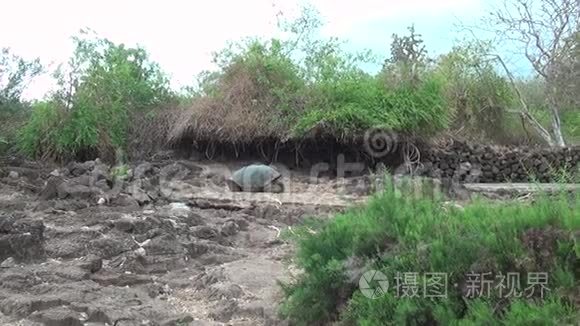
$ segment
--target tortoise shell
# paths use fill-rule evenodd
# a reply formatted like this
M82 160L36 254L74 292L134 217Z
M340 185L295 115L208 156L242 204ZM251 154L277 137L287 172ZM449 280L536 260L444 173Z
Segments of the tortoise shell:
M269 166L261 164L251 164L253 165L246 166L234 172L229 181L234 183L241 189L245 191L260 191L277 180L280 179L281 175L277 170Z

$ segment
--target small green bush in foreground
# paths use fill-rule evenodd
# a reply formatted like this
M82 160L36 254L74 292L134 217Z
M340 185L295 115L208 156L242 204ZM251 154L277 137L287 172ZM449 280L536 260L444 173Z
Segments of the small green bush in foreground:
M365 207L352 209L327 222L312 224L294 233L299 246L295 261L304 273L292 282L282 285L285 295L281 310L282 315L301 325L323 324L336 319L346 325L549 325L577 324L580 320L578 313L580 286L580 243L578 237L580 230L580 208L576 197L572 202L564 195L557 198L541 198L530 204L517 202L500 204L477 201L461 209L450 207L437 200L419 198L387 190L371 200ZM547 273L547 289L542 296L538 287L532 295L528 292L518 298L498 291L499 282L493 282L489 293L469 298L469 273L480 274L490 272L486 279L494 280L501 275L520 275L521 292L531 283L535 273ZM359 287L359 281L364 272L376 270L387 276L390 286L387 292L373 299L364 296ZM430 298L423 295L423 282L428 273L445 273L447 277L446 297ZM417 273L418 297L397 296L394 277L398 273Z

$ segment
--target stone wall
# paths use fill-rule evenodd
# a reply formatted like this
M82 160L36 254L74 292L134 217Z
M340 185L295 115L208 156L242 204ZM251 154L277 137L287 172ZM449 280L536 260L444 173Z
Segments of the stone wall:
M438 147L426 147L421 150L421 159L423 167L418 172L422 175L439 178L449 178L462 182L473 182L492 183L509 181L514 182L528 182L536 180L542 182L549 182L560 181L564 175L580 177L580 146L555 149L543 148L513 147L502 147L478 145L455 141L444 148Z

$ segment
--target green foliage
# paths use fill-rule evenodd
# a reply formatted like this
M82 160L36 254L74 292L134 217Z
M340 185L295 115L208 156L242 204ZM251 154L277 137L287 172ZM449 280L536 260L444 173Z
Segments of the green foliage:
M0 51L0 110L15 109L7 106L11 104L16 105L20 102L22 93L30 80L42 72L42 67L38 58L32 61L28 61L18 56L11 53L10 49L6 48L2 48Z
M92 38L85 32L81 32L81 36L73 38L76 46L74 54L70 60L67 73L60 68L55 74L61 87L47 103L42 103L33 112L32 117L27 126L22 130L21 147L28 154L36 157L65 158L73 158L84 153L94 152L105 155L125 146L127 138L127 131L131 112L138 111L144 112L169 101L172 95L169 90L167 78L162 74L157 64L150 62L147 52L140 48L127 48L123 44L117 45L106 39Z
M419 83L429 67L429 60L425 46L421 35L415 32L413 25L408 28L410 34L401 36L393 33L393 40L391 44L391 56L384 62L382 74L386 80L387 84L392 85L406 84L415 86Z
M458 325L533 324L537 325L571 323L577 322L580 317L570 299L580 286L577 271L580 248L574 234L580 230L580 208L576 197L571 201L564 195L553 198L542 197L531 204L521 203L504 203L500 204L477 201L461 209L446 206L438 200L424 198L396 191L389 186L384 192L377 195L363 208L354 208L322 224L311 232L297 231L295 236L298 246L295 262L305 272L295 280L283 285L285 296L280 313L301 325L308 325L340 318L346 324L369 325L423 325L427 324ZM453 285L466 283L466 274L473 271L499 273L518 272L522 277L522 286L526 285L528 272L547 272L549 277L548 289L544 298L511 298L507 300L496 295L479 299L463 298L461 288ZM420 276L430 272L442 272L448 275L447 298L404 298L395 296L393 279L397 273L417 272ZM389 292L375 300L362 295L358 287L360 276L367 270L381 270L389 279L391 286ZM535 243L543 243L540 249Z
M0 121L4 124L0 130L0 154L9 150L13 145L15 141L18 128L25 122L30 113L29 104L22 100L22 94L31 79L35 77L42 72L42 67L38 59L32 61L28 61L14 54L7 48L0 49Z
M563 127L563 132L566 137L571 145L580 145L580 115L577 107L576 111L571 109L566 111L562 113L561 118L562 123Z
M448 116L442 93L442 79L434 73L425 74L421 80L411 82L404 81L395 85L386 84L382 76L373 76L363 71L360 66L373 60L369 53L346 53L337 39L315 39L315 34L320 25L313 13L306 11L305 16L285 27L297 36L285 41L274 40L263 42L253 39L246 42L232 45L216 55L215 62L220 68L218 72L202 74L199 93L202 98L210 98L219 102L219 106L227 108L227 112L207 109L195 119L204 121L204 128L214 123L214 134L209 136L238 141L246 137L236 134L243 130L247 133L254 133L255 128L243 128L258 123L254 116L243 113L249 110L261 113L259 123L275 129L274 133L286 137L303 137L314 129L322 127L329 134L338 138L354 137L369 128L379 126L401 131L429 133L447 127Z
M518 81L517 85L521 92L530 110L542 125L547 126L551 125L551 116L549 108L546 102L547 95L547 87L546 82L537 77ZM565 96L562 100L567 105L560 108L560 117L562 125L562 130L566 140L569 145L576 145L580 144L580 114L578 114L580 100L577 94Z
M270 110L279 110L285 112L292 110L291 104L292 98L296 94L302 92L305 83L299 76L300 71L296 64L291 60L284 50L284 44L275 38L266 43L261 43L255 40L250 43L242 54L234 57L229 61L229 65L225 69L225 74L226 78L233 72L238 69L244 70L252 79L256 88L256 92L255 96L258 100L267 101L262 103L270 106Z
M331 39L326 42L309 44L310 51L304 62L304 74L309 82L304 113L299 117L294 125L293 133L299 136L314 128L322 126L324 130L338 137L349 137L360 133L366 129L379 126L405 132L421 132L425 134L445 128L447 124L447 110L444 105L440 80L434 74L424 74L422 79L403 78L397 83L385 83L384 74L372 76L364 72L360 67L374 59L370 53L351 54L343 51L337 39ZM425 54L420 50L416 57L402 58L402 53L409 47L414 48L421 45L421 40L415 38L414 31L411 27L411 38L394 36L393 47L393 57L385 67L385 71L392 73L413 69L412 73L419 72Z
M27 123L20 131L19 144L22 151L26 154L32 156L38 153L41 153L51 146L55 147L59 145L58 135L60 124L63 121L60 119L61 115L53 103L49 102L39 102L32 107L33 113Z
M124 164L123 164L115 166L111 170L111 176L113 177L114 181L122 181L127 179L129 175L129 169L128 165Z
M451 110L454 117L454 128L463 129L465 133L477 139L483 137L492 140L501 141L510 137L509 132L512 128L508 123L505 111L513 105L515 97L507 80L498 74L496 68L486 55L492 51L492 46L485 42L467 42L463 45L454 47L450 52L440 57L437 63L437 72L445 79L445 93L448 106Z
M241 142L251 142L261 137L283 137L293 117L297 115L300 98L304 91L305 83L300 76L300 69L290 58L286 52L284 43L276 39L266 41L251 39L232 45L215 55L214 62L221 68L217 71L205 72L199 76L200 85L193 91L194 95L191 121L191 125L180 124L174 133L178 135L193 132L195 137L234 143Z
M447 113L441 95L441 84L435 77L423 82L416 88L407 85L391 89L386 88L381 79L361 73L354 73L350 76L329 82L323 82L315 86L310 90L314 94L304 115L296 125L295 130L299 134L321 125L333 135L350 136L369 128L379 126L395 130L427 133L443 129L447 124Z
M525 138L536 139L518 116L506 114L506 109L517 109L518 104L506 79L486 57L493 49L488 42L465 42L435 60L429 57L420 34L411 26L407 35L394 35L383 69L377 74L366 73L362 67L379 61L370 52L348 53L339 39L322 37L320 31L322 24L318 12L312 7L304 7L298 19L278 22L284 37L268 40L250 39L232 43L214 56L218 70L201 73L196 87L187 87L179 95L170 91L168 80L144 49L127 47L82 31L74 40L75 50L67 65L54 72L60 88L44 102L36 104L33 111L19 100L28 80L40 72L38 61L27 62L3 50L0 59L0 120L11 121L10 128L0 129L0 152L13 143L23 122L28 119L27 125L20 130L19 145L24 152L36 158L61 159L101 156L105 159L115 156L118 149L127 149L128 138L133 137L132 143L164 144L184 137L231 143L250 143L266 138L301 138L322 133L342 139L355 138L371 127L389 128L396 131L427 136L440 131L450 130L459 136L507 143ZM543 125L550 122L545 100L546 85L536 80L526 80L519 84L532 112ZM580 124L573 90L561 115L565 135L574 143L580 138ZM190 109L174 116L158 111L152 119L144 118L156 108L179 105ZM574 52L570 53L565 70L576 71ZM157 128L148 134L141 129ZM571 90L577 83L569 83Z

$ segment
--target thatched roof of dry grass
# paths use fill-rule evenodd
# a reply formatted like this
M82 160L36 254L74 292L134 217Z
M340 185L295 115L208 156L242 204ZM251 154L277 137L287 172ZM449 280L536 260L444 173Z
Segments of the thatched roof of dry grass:
M180 110L175 114L171 129L168 135L168 142L174 143L184 138L190 138L204 140L213 140L228 143L248 143L260 138L286 138L286 130L283 124L275 121L271 112L265 112L251 105L247 106L241 103L237 103L228 105L219 100L208 98L203 98L198 100L189 107Z
M289 127L287 121L277 107L277 98L267 89L258 82L252 72L242 65L233 65L219 81L216 88L216 94L208 95L195 99L190 106L182 109L175 116L167 139L170 143L174 143L186 137L196 139L217 141L227 143L248 143L257 139L270 138L277 138L282 139L288 136Z

